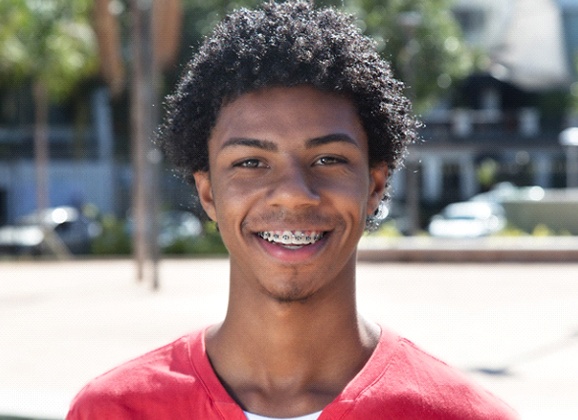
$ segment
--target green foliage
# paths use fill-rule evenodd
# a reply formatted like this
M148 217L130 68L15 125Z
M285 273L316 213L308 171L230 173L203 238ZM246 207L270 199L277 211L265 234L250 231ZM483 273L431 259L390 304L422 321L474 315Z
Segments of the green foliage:
M572 111L576 114L578 114L578 80L577 82L572 83L570 93L571 91L571 103L570 107Z
M357 15L362 29L376 40L379 51L391 62L396 76L404 80L410 88L408 92L414 101L418 111L422 110L449 87L472 68L474 61L473 53L464 46L459 28L450 11L451 0L318 0L314 3L319 7L330 5L342 8ZM1 0L0 5L1 23L0 30L0 84L38 78L47 86L52 97L63 97L81 80L92 76L97 70L97 46L94 33L89 23L91 0ZM256 0L183 0L184 11L183 34L179 62L184 64L191 56L191 46L195 49L217 21L230 11L239 7L254 7L262 1ZM167 81L167 86L173 86L181 70L177 65ZM126 23L126 14L120 19Z
M544 224L539 224L534 227L534 228L532 232L532 236L540 237L544 237L551 236L555 235L555 232L550 229L549 227Z
M452 85L454 81L467 75L474 68L475 54L466 47L458 24L450 10L451 0L350 0L344 2L347 9L355 13L361 20L360 24L367 34L376 39L381 53L392 62L393 72L409 86L408 95L413 99L417 112L421 111L428 107L435 99Z
M193 256L198 255L226 255L227 251L223 243L214 223L209 222L204 224L203 234L193 238L179 238L168 246L163 249L162 253L166 255L189 255Z
M125 228L125 223L112 216L105 216L102 221L102 233L93 241L91 249L92 254L97 255L129 255L132 251L132 244L130 236Z
M394 238L403 236L397 227L395 220L389 220L382 223L377 230L365 234L366 236L377 237L383 237Z
M496 183L497 176L499 171L499 164L494 159L490 158L485 158L479 165L477 169L477 175L478 181L483 188L488 189Z
M527 232L511 224L510 224L504 229L492 235L496 237L547 237L558 236L573 236L572 233L565 229L557 231L551 228L544 224L540 223L533 228L531 232Z
M376 40L378 49L383 56L392 62L394 73L410 87L408 94L413 100L417 111L421 112L426 108L441 94L447 91L455 80L465 76L472 69L475 60L474 53L465 47L459 27L450 10L451 0L315 0L316 7L333 6L354 14L359 17L358 24L364 32ZM191 56L191 46L195 49L217 21L230 11L242 6L251 8L262 2L257 0L238 0L234 1L216 0L184 0L185 19L182 48L179 61L184 64ZM172 86L180 73L180 68L169 76L167 86ZM416 17L415 28L410 28L406 23Z
M570 104L570 109L573 113L578 119L578 81L576 78L570 87L570 100L569 98ZM578 51L576 51L573 62L574 66L574 74L578 76Z
M191 240L183 253L195 255L227 255L227 250L223 243L220 235L214 222L209 222L204 225L204 234Z
M537 107L540 113L542 125L546 128L553 128L557 130L562 123L567 111L572 108L573 95L571 89L566 90L554 90L541 93L538 98L537 103Z
M503 230L502 230L491 235L491 236L498 237L519 237L526 236L530 235L528 233L509 223L508 224Z
M97 47L95 35L89 23L89 14L92 3L90 0L1 0L0 5L0 15L2 19L0 30L0 82L5 84L30 80L38 81L47 87L50 96L57 99L64 97L81 81L97 72Z
M102 233L92 242L91 253L94 255L130 255L132 252L132 241L128 230L126 227L126 221L120 220L112 216L105 216L102 221ZM164 255L226 255L227 251L216 228L215 223L205 223L203 234L197 237L191 238L180 238L170 244L161 250Z

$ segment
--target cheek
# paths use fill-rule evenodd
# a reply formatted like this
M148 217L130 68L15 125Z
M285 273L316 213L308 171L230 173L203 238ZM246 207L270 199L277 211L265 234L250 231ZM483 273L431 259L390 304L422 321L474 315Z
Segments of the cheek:
M238 223L239 219L243 219L254 204L254 198L257 193L257 189L250 183L224 183L215 187L214 194L215 209L217 216L217 222L223 226L230 224Z
M312 179L324 188L340 189L347 190L356 194L364 194L368 187L370 178L369 173L369 169L361 162L356 162L362 159L356 158L351 158L352 162L345 165L339 165L332 167L325 171L320 171L315 174Z
M338 208L343 209L347 208L351 211L361 212L364 219L365 213L368 203L368 192L370 188L368 177L351 176L342 178L339 182L332 181L328 182L324 190L327 194L327 197L335 200L335 204Z

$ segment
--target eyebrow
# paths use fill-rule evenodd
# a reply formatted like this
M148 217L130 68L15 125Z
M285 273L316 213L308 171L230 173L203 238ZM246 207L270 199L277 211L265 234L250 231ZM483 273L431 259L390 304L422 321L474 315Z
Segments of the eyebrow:
M277 151L278 149L277 145L273 141L264 140L249 138L237 137L233 137L224 142L221 147L221 150L228 147L241 146L256 148L268 151Z
M359 147L358 143L354 139L348 135L343 133L336 133L323 136L310 139L306 142L306 148L312 148L332 143L347 143L352 145L356 147Z
M278 148L277 144L271 141L251 138L237 137L232 137L222 144L221 150L229 147L242 146L256 148L263 150L277 152ZM313 138L306 141L305 147L309 149L333 143L347 143L359 148L358 143L353 138L346 134L342 133L334 133L327 135Z

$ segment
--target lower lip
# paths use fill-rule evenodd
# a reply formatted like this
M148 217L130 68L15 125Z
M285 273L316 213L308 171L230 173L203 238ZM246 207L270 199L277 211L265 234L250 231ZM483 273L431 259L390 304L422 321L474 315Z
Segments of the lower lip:
M283 262L292 263L301 262L309 259L315 255L325 244L329 235L326 233L322 238L313 244L309 245L306 245L296 249L291 249L268 241L256 235L255 235L258 241L267 254Z

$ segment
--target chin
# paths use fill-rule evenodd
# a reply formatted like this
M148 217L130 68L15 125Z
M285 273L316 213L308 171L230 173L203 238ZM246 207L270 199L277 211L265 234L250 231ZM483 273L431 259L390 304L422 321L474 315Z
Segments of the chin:
M279 288L272 290L268 288L264 288L266 294L272 299L279 303L285 304L296 303L304 303L311 299L315 295L315 291L313 291L308 288L303 287L303 285L292 283L286 285L286 287Z
M292 295L288 294L284 295L271 295L271 296L277 303L284 304L300 303L302 304L308 302L310 299L314 294L312 292L311 294L301 295Z

